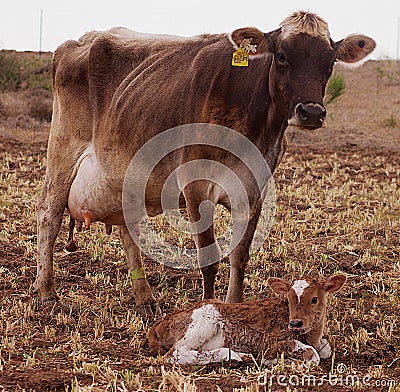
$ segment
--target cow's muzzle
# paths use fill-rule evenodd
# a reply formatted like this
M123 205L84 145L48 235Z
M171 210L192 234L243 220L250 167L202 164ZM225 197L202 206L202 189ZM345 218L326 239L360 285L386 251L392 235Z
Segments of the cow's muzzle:
M295 106L294 115L288 120L288 124L291 125L303 128L307 128L314 129L325 126L326 110L324 106L318 103L300 103Z

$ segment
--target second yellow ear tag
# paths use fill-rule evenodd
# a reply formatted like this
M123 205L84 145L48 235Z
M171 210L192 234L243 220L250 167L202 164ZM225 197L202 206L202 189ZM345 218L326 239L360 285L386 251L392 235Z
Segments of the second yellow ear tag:
M238 49L238 50L233 53L232 60L232 66L248 66L248 64L249 54L241 50L241 48Z

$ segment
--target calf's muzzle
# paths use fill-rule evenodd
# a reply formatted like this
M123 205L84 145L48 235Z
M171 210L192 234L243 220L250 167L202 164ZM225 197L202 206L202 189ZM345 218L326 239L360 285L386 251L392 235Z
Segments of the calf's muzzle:
M289 329L290 329L294 331L299 331L301 330L303 326L303 322L300 320L290 320L289 325Z

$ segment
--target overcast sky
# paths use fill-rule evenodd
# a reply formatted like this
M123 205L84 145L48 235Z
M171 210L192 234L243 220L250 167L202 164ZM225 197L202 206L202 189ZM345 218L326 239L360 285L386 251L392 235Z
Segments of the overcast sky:
M400 0L384 0L371 2L364 0L305 0L301 1L295 0L252 0L240 1L196 0L192 1L172 0L159 1L151 0L132 1L122 0L95 1L75 0L60 1L50 0L1 0L0 13L0 49L39 50L40 10L43 10L43 31L42 50L53 51L59 44L68 39L77 38L85 32L95 29L102 30L118 25L142 32L175 34L188 36L204 33L230 32L236 28L246 26L256 26L265 32L275 29L283 18L295 10L303 9L315 12L328 21L332 38L337 41L352 33L362 33L372 36L379 44L372 58L389 56L395 58L397 54L398 19L400 15Z

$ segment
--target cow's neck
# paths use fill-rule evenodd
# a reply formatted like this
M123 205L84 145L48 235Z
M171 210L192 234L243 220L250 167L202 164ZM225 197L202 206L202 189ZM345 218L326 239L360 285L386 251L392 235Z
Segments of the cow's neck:
M215 75L208 86L206 95L201 89L200 96L195 95L195 104L188 106L201 107L202 112L201 116L202 122L209 122L231 127L248 137L258 148L265 158L273 173L282 153L282 141L287 124L287 109L282 107L283 98L279 96L271 96L270 89L270 82L271 56L263 59L252 60L248 68L239 70L232 66L228 72L225 71ZM210 72L207 68L207 73L201 72L202 79L208 80ZM199 121L197 116L190 121ZM196 102L200 98L201 103Z
M271 99L270 97L266 97L268 104L265 113L260 113L259 115L263 122L256 127L252 128L250 124L250 127L253 135L250 137L252 141L257 147L266 160L272 172L275 170L280 158L284 152L283 149L283 139L288 125L286 116L282 114L284 112L275 103L281 101L277 98Z
M268 88L269 82L269 74L267 71L259 83L259 90L254 92L249 104L249 118L248 125L251 134L250 137L253 142L258 148L267 161L272 172L274 171L282 152L282 142L287 125L287 109L281 106L284 99L278 96L271 96Z
M282 153L284 133L287 128L287 119L275 112L274 108L270 108L268 113L267 120L263 129L258 138L254 141L260 151L265 158L272 172L274 172Z

